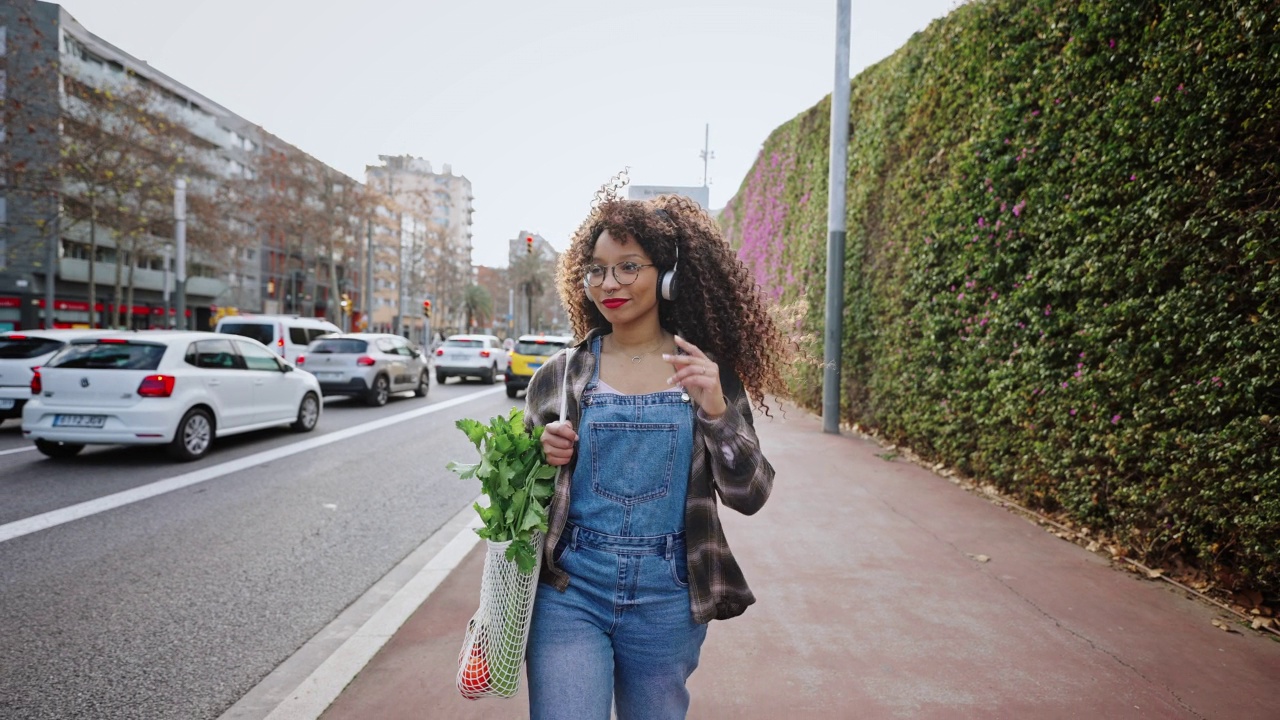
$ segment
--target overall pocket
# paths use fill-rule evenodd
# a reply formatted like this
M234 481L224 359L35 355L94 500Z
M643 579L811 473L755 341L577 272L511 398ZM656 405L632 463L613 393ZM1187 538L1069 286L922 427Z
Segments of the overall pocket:
M590 441L593 447L591 480L593 491L605 499L627 506L664 498L670 490L679 426L673 423L599 422L589 424Z

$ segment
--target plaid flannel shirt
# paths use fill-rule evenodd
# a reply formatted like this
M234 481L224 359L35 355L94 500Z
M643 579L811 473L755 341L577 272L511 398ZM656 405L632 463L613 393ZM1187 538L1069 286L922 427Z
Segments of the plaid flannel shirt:
M721 366L721 383L728 408L722 417L712 419L695 412L693 456L685 509L686 546L691 610L696 623L739 616L755 599L729 548L719 520L716 496L727 506L749 516L760 509L770 494L775 471L761 452L753 421L749 400L737 375ZM559 420L560 405L566 374L565 362L569 362L566 419L580 433L581 397L594 372L595 357L590 351L590 341L603 332L594 329L572 349L562 350L547 361L531 379L526 395L526 425L530 428ZM571 578L553 562L554 550L564 529L568 515L571 481L578 457L576 453L568 464L559 467L549 513L549 529L545 540L542 579L563 591Z

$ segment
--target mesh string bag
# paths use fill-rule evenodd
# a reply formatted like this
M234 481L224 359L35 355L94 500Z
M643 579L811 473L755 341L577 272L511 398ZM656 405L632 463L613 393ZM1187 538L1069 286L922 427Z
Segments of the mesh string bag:
M486 553L481 588L479 607L469 622L460 653L456 684L462 695L467 698L498 697L510 698L518 692L541 564L543 535L535 531L532 539L537 560L531 573L521 572L516 563L504 557L510 542L486 542Z

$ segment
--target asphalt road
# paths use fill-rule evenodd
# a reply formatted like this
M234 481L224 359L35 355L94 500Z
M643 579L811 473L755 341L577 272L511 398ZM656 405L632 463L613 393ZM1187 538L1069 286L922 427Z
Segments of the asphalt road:
M13 419L0 426L0 534L15 522L240 459L249 466L170 492L0 542L0 718L13 719L216 718L476 496L479 486L444 469L449 459L472 461L476 451L453 423L460 417L487 419L523 402L506 399L501 387L451 381L444 386L433 384L427 399L399 396L382 409L330 398L316 432L305 434L272 430L219 440L209 456L193 464L175 464L158 448L92 447L71 461L50 461L31 449ZM252 457L382 419L390 425L283 457ZM415 410L471 395L463 404L426 414Z

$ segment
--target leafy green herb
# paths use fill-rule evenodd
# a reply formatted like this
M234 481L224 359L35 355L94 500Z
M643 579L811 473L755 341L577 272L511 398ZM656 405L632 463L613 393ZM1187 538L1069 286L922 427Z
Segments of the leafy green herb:
M485 525L476 531L481 537L496 542L512 541L506 552L506 559L516 562L521 572L533 572L537 552L532 542L533 531L546 532L548 528L547 504L553 493L556 469L546 463L540 440L543 427L534 427L532 434L525 430L522 410L513 407L509 415L492 418L488 425L472 419L460 419L456 424L479 450L481 462L473 464L450 462L446 467L464 479L479 478L482 491L489 499L488 508L476 503L475 508Z

